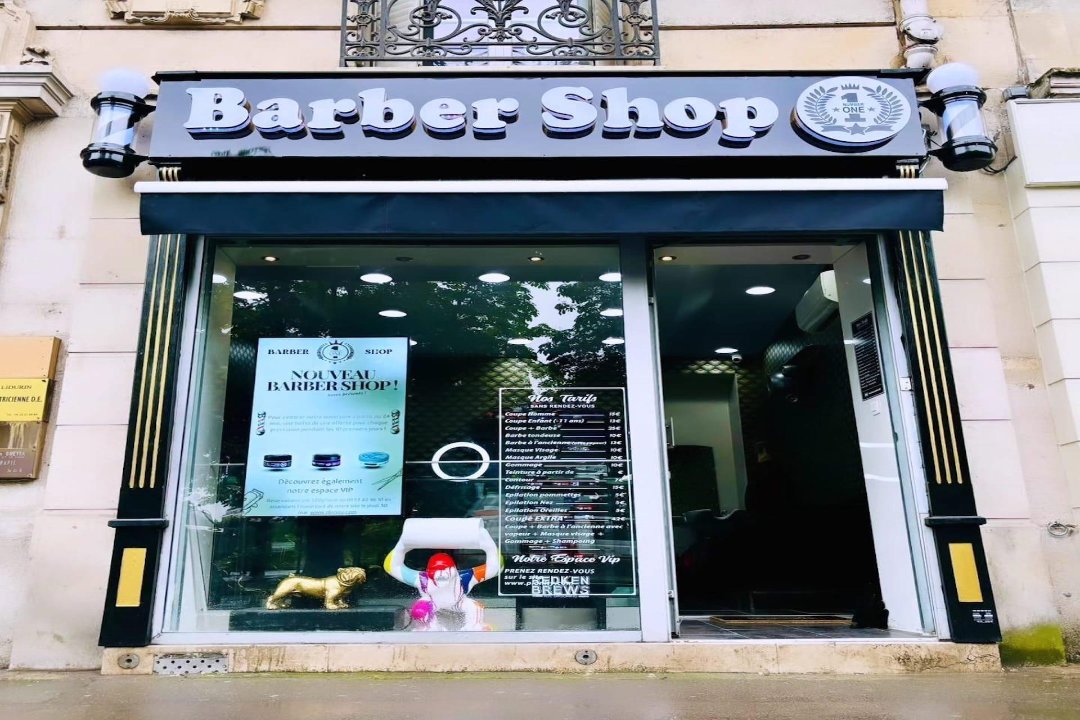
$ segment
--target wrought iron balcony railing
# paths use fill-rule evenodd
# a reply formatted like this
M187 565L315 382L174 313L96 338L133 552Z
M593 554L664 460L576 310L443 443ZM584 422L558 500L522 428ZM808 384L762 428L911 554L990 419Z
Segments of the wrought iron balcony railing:
M372 66L405 63L434 66L473 65L585 65L629 63L652 64L659 63L658 29L652 0L343 0L341 60L343 67Z

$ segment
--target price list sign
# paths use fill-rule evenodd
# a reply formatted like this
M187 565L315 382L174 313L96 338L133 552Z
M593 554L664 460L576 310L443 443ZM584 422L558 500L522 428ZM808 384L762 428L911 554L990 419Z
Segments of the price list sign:
M631 486L626 426L624 388L564 388L542 389L504 388L500 390L500 538L504 567L499 577L499 595L563 599L636 594Z

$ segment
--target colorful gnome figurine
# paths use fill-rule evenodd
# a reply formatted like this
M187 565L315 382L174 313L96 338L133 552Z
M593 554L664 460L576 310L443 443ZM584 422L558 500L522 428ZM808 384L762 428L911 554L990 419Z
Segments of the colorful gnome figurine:
M422 631L474 631L485 630L483 604L467 596L469 592L480 583L497 575L501 570L500 556L494 541L481 524L470 529L474 539L458 549L479 549L485 552L487 562L483 565L459 571L456 563L452 556L445 552L435 553L429 560L425 570L414 570L404 565L405 554L417 545L410 541L410 518L397 545L386 558L384 568L392 577L419 590L420 598L410 607L410 628ZM454 521L446 519L426 519L428 527L423 530L437 529L436 523L446 523L451 530L461 530ZM445 534L446 546L454 547L460 533L451 531Z

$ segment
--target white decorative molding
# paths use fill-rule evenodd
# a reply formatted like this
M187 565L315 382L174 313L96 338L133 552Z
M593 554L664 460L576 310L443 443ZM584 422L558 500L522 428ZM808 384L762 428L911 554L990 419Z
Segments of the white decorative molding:
M35 120L57 117L63 106L74 96L72 91L50 66L27 65L16 67L0 67L0 203L5 203L9 195L13 173L26 124Z
M104 0L107 9L112 17L126 22L150 25L218 25L242 23L245 19L255 19L260 16L267 0Z
M0 0L0 204L5 203L9 196L24 131L27 124L36 120L57 117L66 103L74 96L72 90L57 74L51 64L51 54L47 48L35 42L36 29L32 18L22 5L6 0ZM6 213L0 208L0 228L5 221Z
M0 107L16 112L24 122L57 117L63 107L73 96L73 92L51 66L32 66L0 67Z

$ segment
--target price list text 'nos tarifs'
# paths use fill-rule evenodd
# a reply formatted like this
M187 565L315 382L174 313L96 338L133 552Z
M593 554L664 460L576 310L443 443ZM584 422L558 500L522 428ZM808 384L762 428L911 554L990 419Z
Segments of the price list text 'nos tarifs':
M500 577L500 594L539 597L580 597L634 594L632 510L623 388L558 388L539 391L531 389L500 389L501 415L500 449L501 469L501 539L505 567Z

